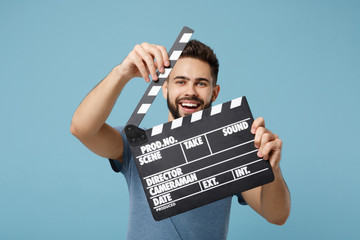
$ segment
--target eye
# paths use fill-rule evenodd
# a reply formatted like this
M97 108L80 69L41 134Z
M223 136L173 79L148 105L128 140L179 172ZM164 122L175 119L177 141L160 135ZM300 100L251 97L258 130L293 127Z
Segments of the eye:
M206 83L204 82L198 82L197 85L203 87L207 86L206 85Z
M182 85L186 82L182 81L177 81L176 83L179 85Z

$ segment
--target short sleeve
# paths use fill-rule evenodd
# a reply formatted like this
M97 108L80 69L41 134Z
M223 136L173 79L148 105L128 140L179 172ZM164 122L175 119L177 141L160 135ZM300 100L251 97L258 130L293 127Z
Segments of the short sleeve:
M123 132L124 127L115 127L115 129L119 131L121 134L123 141L123 157L122 159L123 163L120 163L119 161L111 159L109 159L110 164L113 170L114 171L118 173L119 172L126 172L128 168L130 159L131 157L131 152L129 146L129 144L125 135Z
M247 205L246 201L243 199L245 198L243 198L241 193L235 195L238 197L238 203L242 205Z

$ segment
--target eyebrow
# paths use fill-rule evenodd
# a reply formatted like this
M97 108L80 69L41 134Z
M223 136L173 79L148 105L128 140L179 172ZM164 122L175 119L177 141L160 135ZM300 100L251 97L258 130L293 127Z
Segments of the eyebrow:
M173 80L180 79L186 80L190 80L188 77L184 76L177 76L173 78ZM199 77L201 78L196 78L195 81L205 81L209 83L211 82L206 78Z

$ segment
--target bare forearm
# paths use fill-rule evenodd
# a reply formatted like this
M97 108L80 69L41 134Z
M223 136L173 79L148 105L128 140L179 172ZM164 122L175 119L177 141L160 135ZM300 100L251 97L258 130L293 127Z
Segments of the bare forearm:
M290 194L286 184L281 174L280 169L273 169L275 178L273 182L262 186L261 193L261 208L262 214L269 222L280 225L284 224L288 217L290 212L291 201L290 198Z
M121 92L123 88L129 79L124 78L121 71L121 66L119 65L112 70L106 77L103 81L98 84L84 99L79 106L75 112L72 121L71 128L71 132L79 137L85 137L90 136L95 133L103 126L111 111L115 103L117 98Z
M102 82L101 82L87 95L74 113L71 126L71 133L76 137L89 149L100 156L107 158L115 159L122 162L123 148L123 142L122 137L119 131L105 123L117 99L125 85L129 80L135 77L142 77L148 82L150 81L149 74L153 75L153 80L157 80L156 70L164 74L164 66L169 66L169 60L165 47L146 43L139 45L138 43L131 52L124 59L121 64L115 67Z

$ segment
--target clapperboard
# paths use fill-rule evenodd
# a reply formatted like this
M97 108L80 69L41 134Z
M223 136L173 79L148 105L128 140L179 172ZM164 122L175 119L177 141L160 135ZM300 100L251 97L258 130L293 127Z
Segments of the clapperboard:
M124 130L126 134L153 217L158 221L227 197L237 194L241 192L273 181L274 177L269 162L257 157L257 150L254 146L254 136L250 131L253 119L246 97L241 97L225 103L217 105L154 127L150 129L144 130L138 127L140 123L190 38L193 33L192 29L184 27L176 40L169 53L171 64L164 74L159 74L159 81L151 83L129 120Z

